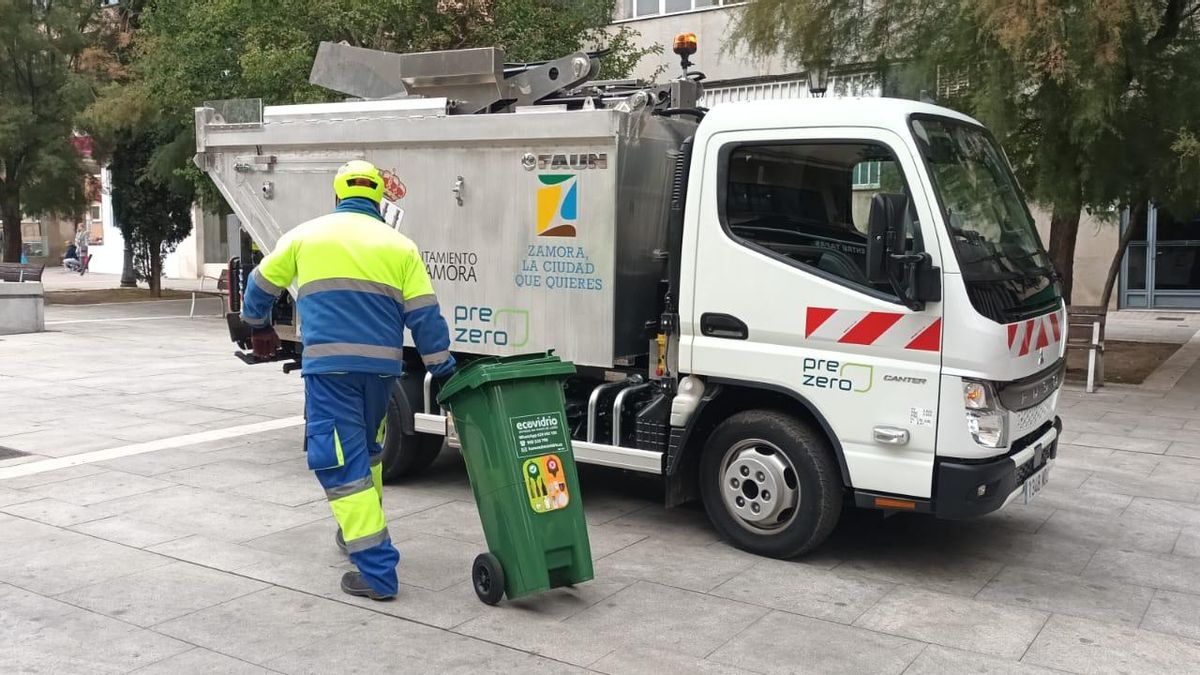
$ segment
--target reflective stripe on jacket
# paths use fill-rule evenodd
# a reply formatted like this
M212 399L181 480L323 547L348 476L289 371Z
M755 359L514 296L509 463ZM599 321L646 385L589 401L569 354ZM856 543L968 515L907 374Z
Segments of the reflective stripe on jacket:
M375 206L365 199L344 199L337 212L311 220L286 233L249 276L241 316L252 327L268 326L275 297L295 282L298 286L297 305L302 321L303 373L360 372L397 375L402 371L403 330L407 325L428 370L437 376L451 372L455 363L449 352L449 333L418 248L412 241L365 212L359 201Z

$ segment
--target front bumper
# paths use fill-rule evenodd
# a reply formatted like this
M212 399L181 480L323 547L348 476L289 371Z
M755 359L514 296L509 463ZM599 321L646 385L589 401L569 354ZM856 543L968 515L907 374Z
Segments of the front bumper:
M975 462L940 458L935 465L934 513L938 518L963 519L977 517L998 510L1019 496L1025 481L1038 470L1052 463L1057 454L1058 440L1062 427L1061 420L1057 417L1045 429L1029 435L1017 442L1009 453L1002 457ZM985 491L980 494L981 485Z

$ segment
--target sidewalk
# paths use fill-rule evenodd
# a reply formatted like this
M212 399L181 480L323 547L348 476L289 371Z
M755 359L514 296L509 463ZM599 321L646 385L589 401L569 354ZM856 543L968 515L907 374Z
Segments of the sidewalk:
M48 306L49 332L0 339L0 673L377 673L598 672L606 674L864 672L913 675L956 672L1191 672L1200 661L1200 441L1200 367L1189 365L1172 390L1109 386L1092 395L1069 389L1060 398L1066 432L1049 483L1035 501L967 522L847 510L829 542L802 561L778 561L748 555L719 540L700 508L664 509L656 481L591 466L580 471L597 579L527 600L486 607L476 600L467 577L471 561L485 546L469 485L458 454L446 451L426 476L383 490L390 531L402 554L399 598L387 604L351 598L337 588L348 563L335 549L329 508L302 455L302 383L273 365L246 367L233 359L222 321L213 317L186 319L187 300L87 307ZM16 474L25 465L56 461L74 466Z
M43 272L42 282L45 291L96 290L116 289L120 287L120 275L89 273L83 275L65 270L61 267L48 267ZM171 279L163 278L162 288L183 291L199 290L201 283L200 279ZM205 291L216 291L216 281L207 278L203 283ZM147 288L146 282L140 282L138 287Z

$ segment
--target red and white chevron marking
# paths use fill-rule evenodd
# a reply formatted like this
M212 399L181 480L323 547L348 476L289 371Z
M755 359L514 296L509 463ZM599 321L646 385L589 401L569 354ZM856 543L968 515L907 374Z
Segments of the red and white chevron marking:
M1062 327L1058 311L1044 316L1006 325L1008 342L1011 356L1025 356L1032 351L1049 347L1058 343L1062 338Z
M831 308L807 307L805 333L806 339L860 345L868 345L920 351L939 352L941 344L941 318L919 314L835 309Z

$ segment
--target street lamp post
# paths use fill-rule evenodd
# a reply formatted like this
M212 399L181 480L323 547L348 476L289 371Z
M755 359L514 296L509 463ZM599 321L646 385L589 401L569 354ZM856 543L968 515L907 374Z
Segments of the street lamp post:
M807 82L809 95L813 97L824 97L828 87L828 81L830 68L828 64L824 62L810 64L807 70Z

